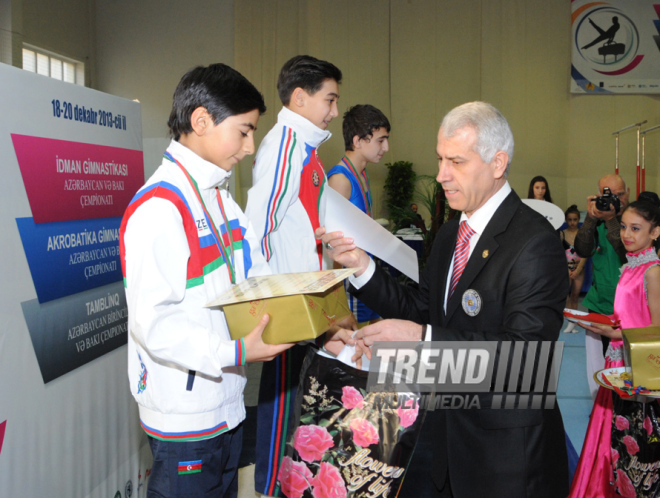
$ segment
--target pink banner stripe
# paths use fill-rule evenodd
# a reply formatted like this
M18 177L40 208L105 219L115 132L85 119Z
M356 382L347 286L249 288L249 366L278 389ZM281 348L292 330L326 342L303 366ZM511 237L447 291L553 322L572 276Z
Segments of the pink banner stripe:
M114 217L120 217L135 193L144 184L143 151L91 144L12 134L12 140L35 223Z
M0 423L0 454L2 451L2 449L4 438L6 426L6 421Z

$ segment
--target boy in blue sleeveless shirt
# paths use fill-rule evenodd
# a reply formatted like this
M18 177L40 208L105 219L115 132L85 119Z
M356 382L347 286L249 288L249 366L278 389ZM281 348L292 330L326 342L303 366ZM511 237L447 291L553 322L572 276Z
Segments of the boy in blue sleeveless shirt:
M389 140L390 124L386 116L378 109L370 105L357 105L352 107L344 114L343 125L343 134L345 145L345 154L341 161L328 172L328 184L369 216L373 217L372 208L372 199L368 174L366 167L369 163L378 164L389 148ZM374 312L347 291L350 308L356 317L358 325L362 326L380 318L378 314Z

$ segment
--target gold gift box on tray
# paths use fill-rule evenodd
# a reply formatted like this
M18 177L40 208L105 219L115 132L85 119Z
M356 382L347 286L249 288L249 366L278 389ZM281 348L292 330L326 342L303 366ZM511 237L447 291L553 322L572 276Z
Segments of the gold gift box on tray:
M660 390L660 326L651 326L651 327L628 329L622 330L623 336L623 342L624 364L634 386L641 386L651 391Z
M275 344L299 341L316 338L345 318L351 315L344 287L343 280L358 269L341 269L311 272L271 275L249 278L233 287L205 306L210 307L222 307L232 339L236 340L250 333L258 324L262 316L266 313L271 317L262 335L264 343Z

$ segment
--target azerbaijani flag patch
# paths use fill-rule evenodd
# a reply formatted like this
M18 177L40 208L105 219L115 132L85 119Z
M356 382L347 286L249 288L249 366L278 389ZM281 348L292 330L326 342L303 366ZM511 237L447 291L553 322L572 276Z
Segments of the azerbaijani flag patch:
M181 475L197 473L201 473L202 469L202 460L198 460L194 461L178 462L178 475Z

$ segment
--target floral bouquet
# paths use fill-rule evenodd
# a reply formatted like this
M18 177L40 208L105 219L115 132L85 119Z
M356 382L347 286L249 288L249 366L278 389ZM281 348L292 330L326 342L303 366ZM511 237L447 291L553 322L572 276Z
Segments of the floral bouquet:
M311 347L304 364L297 396L296 415L297 424L292 430L293 437L288 443L288 454L281 464L278 477L282 493L289 498L311 497L316 498L359 498L394 497L398 494L420 432L425 413L417 404L418 396L411 393L369 393L365 391L368 373L351 367L339 361L316 354Z
M613 472L611 479L621 496L632 498L641 497L654 497L660 495L660 427L659 423L660 407L657 400L648 399L647 403L625 400L614 394L613 399L613 406L611 450Z

